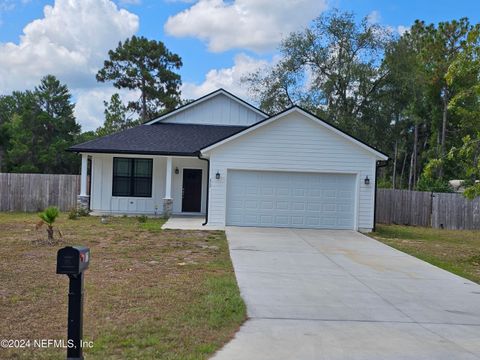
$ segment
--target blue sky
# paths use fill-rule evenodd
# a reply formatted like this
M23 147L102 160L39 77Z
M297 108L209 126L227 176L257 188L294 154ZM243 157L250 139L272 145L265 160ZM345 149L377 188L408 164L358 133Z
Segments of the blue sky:
M108 50L115 47L118 41L135 34L163 41L169 49L181 55L184 65L180 72L184 83L183 94L190 99L222 86L246 98L248 92L238 83L241 76L269 64L275 56L275 49L282 36L305 26L317 15L333 7L354 12L359 19L367 15L374 21L400 32L408 28L416 18L435 23L467 16L473 22L480 22L480 2L469 0L448 1L444 0L429 1L329 0L297 0L293 1L263 0L117 0L114 4L109 0L0 0L0 94L33 87L45 73L52 73L68 84L77 102L76 115L84 130L93 129L102 123L103 100L108 99L115 90L107 84L96 84L94 74L105 58ZM127 100L139 94L122 92L122 97Z

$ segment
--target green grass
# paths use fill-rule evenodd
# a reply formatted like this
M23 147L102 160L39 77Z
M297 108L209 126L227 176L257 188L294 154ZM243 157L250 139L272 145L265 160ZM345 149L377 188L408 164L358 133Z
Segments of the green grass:
M376 232L369 234L374 238L383 242L397 249L412 255L439 267L480 284L480 231L458 230L447 230L408 226L392 225L378 225Z
M55 274L56 250L68 244L82 244L91 248L91 264L85 276L84 340L94 341L93 348L83 350L87 359L206 359L230 339L246 318L246 310L235 279L224 231L190 231L162 230L163 219L109 218L107 224L102 224L99 217L83 217L69 221L64 213L56 224L64 236L55 247L45 243L46 233L44 228L34 229L39 217L35 214L12 214L0 213L0 240L2 247L0 258L0 338L19 339L64 339L66 335L68 277ZM34 359L59 359L65 355L65 349L44 349L0 350L0 358Z

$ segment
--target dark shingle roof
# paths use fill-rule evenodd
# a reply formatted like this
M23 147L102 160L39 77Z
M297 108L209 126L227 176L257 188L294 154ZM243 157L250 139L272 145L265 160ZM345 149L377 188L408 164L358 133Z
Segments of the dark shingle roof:
M236 133L246 128L242 126L197 125L192 124L157 123L150 125L141 125L110 135L70 147L69 151L80 152L107 153L157 154L162 155L194 155L201 149Z

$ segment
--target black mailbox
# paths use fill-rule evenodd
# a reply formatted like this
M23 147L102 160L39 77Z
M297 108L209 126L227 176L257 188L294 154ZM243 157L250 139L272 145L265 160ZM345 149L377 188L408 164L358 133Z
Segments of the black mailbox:
M88 268L90 257L90 252L89 248L82 246L68 246L58 250L57 256L57 274L77 275L83 272Z
M67 348L67 360L83 360L82 342L83 332L83 297L84 271L88 268L90 259L90 252L89 248L82 246L68 246L58 250L57 255L57 274L66 274L69 278L68 307L68 328L67 333L69 342L72 341L74 345Z

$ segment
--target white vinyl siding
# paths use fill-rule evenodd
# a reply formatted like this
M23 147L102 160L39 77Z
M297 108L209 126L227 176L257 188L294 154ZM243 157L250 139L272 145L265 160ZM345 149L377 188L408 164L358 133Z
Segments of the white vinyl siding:
M248 126L263 120L266 116L262 115L243 104L230 98L223 94L219 94L213 97L191 107L170 116L161 121L165 123L195 124L216 125L243 126Z
M243 226L280 227L343 229L354 229L355 199L355 175L289 172L248 171L228 170L226 225Z
M157 213L161 214L163 210L163 199L165 195L166 157L160 156L112 154L89 154L92 158L91 200L90 209L96 213L127 214L154 214L157 206ZM134 197L112 196L113 166L113 157L148 158L153 159L152 186L152 197ZM203 174L202 183L202 203L201 212L204 213L206 208L206 194L207 162L196 158L184 157L173 157L172 186L173 213L181 213L182 195L183 168L193 168L202 169ZM175 168L179 168L179 174L175 174Z
M228 170L247 170L344 174L354 174L356 191L354 229L368 230L373 227L375 168L376 159L375 155L313 121L299 112L292 112L284 117L218 147L208 153L211 162L209 216L209 224L220 226L225 225ZM369 185L364 185L364 179L367 175L371 181ZM221 175L219 180L214 178L217 171Z

